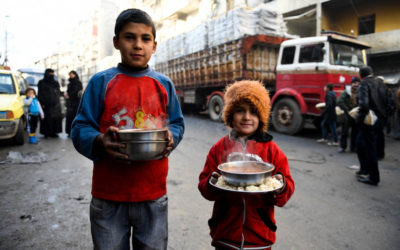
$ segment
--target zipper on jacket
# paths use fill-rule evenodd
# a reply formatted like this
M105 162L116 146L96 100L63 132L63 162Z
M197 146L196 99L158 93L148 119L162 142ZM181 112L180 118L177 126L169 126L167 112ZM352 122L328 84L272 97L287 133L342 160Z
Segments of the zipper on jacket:
M244 229L246 214L246 204L245 197L242 193L243 207L244 207L243 209L243 213L242 228L242 240L240 250L243 250L245 240L244 233Z

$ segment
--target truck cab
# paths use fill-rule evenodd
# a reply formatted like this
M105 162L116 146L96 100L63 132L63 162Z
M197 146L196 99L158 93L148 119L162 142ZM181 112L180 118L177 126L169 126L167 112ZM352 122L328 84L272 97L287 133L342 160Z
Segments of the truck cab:
M321 111L315 107L316 104L325 101L324 86L329 83L334 84L334 90L338 97L345 88L345 85L351 84L352 76L358 76L359 68L366 65L366 54L365 50L370 47L366 44L361 42L352 37L335 34L327 34L322 36L293 39L282 42L279 53L278 62L276 69L276 84L275 93L272 99L272 111L271 122L275 130L282 133L291 134L295 134L303 128L305 120L308 118L317 119Z

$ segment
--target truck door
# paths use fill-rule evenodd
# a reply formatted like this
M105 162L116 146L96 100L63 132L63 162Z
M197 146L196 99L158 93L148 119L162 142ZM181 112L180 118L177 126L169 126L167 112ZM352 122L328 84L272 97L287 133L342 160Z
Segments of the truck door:
M326 64L328 63L324 47L325 47L325 44L321 42L322 43L318 43L302 45L299 48L299 52L298 63L295 67L294 83L294 88L302 95L305 102L307 106L307 114L312 114L316 115L320 112L314 107L317 103L321 102L324 96L324 92L323 87L328 81L327 69Z

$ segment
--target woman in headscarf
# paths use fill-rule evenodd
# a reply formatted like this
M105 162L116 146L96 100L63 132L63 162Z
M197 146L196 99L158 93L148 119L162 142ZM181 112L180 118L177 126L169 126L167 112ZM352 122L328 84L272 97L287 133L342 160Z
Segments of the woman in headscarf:
M60 98L61 94L60 87L59 83L55 80L54 75L54 70L50 69L46 69L43 79L39 81L38 86L38 98L42 106L45 116L44 120L41 121L40 128L40 133L46 137L58 137L58 133L62 132L62 117Z
M68 135L68 137L70 137L71 129L72 122L76 115L78 107L80 102L81 94L81 90L83 89L82 84L76 71L70 71L69 74L69 83L67 89L67 93L65 94L67 110L66 115L66 125L65 130Z

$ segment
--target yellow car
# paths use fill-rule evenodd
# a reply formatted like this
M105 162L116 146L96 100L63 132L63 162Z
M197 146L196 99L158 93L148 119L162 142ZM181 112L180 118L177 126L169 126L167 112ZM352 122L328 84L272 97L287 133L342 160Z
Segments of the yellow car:
M26 121L24 111L24 107L23 100L25 97L25 91L27 87L26 82L20 74L15 74L11 71L9 67L5 66L0 66L0 140L7 139L12 139L13 142L18 145L23 145L25 141L25 135L24 130Z

